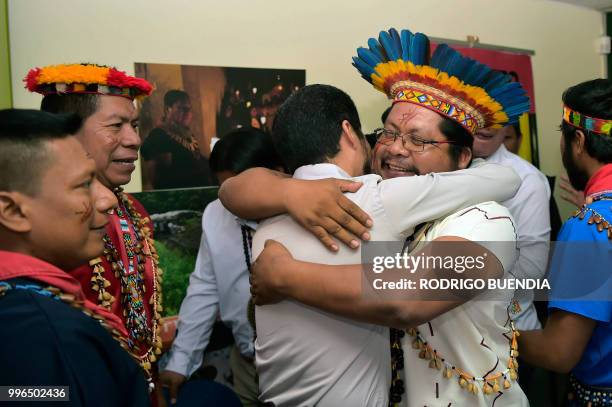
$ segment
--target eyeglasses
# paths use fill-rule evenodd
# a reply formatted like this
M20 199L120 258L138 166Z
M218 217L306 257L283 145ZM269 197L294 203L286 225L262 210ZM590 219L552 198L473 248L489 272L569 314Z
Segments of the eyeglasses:
M432 145L438 147L437 144L454 144L454 141L446 141L424 140L414 135L406 134L403 135L398 132L383 128L379 128L374 130L371 134L377 138L377 143L388 146L393 144L397 138L401 139L403 148L410 151L420 153L424 152L426 145Z

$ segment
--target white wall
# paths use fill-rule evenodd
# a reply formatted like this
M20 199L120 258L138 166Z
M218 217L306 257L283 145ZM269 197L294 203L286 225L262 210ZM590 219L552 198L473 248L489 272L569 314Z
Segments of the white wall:
M559 134L555 130L560 122L560 95L569 85L604 75L604 60L595 51L595 41L605 30L601 13L561 3L544 0L445 0L429 1L407 0L313 0L302 1L274 0L106 0L9 0L9 16L14 103L16 107L38 107L41 96L28 94L23 88L22 78L31 67L70 62L91 62L113 65L132 74L135 62L178 63L182 64L307 69L307 83L328 83L340 87L354 97L366 130L377 126L381 112L387 105L384 95L375 91L357 75L350 63L356 48L365 44L368 38L389 27L406 28L436 37L463 40L469 35L477 35L482 43L535 50L533 64L542 170L548 174L559 174L562 170L558 149ZM139 173L127 190L140 190Z

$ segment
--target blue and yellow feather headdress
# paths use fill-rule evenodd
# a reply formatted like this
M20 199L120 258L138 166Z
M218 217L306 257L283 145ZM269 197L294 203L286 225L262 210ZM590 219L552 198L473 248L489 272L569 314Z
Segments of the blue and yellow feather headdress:
M371 37L368 41L368 48L357 48L357 56L353 58L353 64L367 81L394 101L411 103L427 108L458 122L472 134L479 128L500 127L517 122L520 115L529 110L529 99L520 83L512 81L511 76L495 70L473 59L464 56L444 43L438 46L430 60L430 45L428 37L421 33L414 34L408 30L402 30L400 34L392 27L388 32L381 31L378 40Z

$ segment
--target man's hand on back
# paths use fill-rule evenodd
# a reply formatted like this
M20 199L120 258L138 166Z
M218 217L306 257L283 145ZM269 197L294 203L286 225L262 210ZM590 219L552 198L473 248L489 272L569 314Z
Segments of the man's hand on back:
M347 192L356 192L363 184L359 182L338 179L304 180L291 179L287 184L287 189L285 195L285 206L293 219L313 234L330 250L337 251L339 248L332 236L348 246L355 249L359 247L359 240L370 240L369 229L372 225L372 221L368 214L342 193Z

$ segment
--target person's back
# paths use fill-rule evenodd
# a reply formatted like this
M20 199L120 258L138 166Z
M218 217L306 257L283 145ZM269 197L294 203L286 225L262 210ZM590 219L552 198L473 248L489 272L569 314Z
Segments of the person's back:
M279 303L256 308L256 365L260 380L261 400L279 406L324 406L355 405L382 406L387 404L390 375L389 330L385 327L361 323L320 311L293 301L284 301ZM273 239L285 245L298 260L316 261L327 264L352 264L361 262L361 252L342 247L338 253L332 253L323 247L318 239L301 227L286 214L266 220L260 224L253 240L253 259L262 251L266 240ZM354 178L365 183L357 193L347 195L373 218L374 225L371 231L372 241L396 241L398 237L389 226L378 197L377 184L381 177L373 175Z

